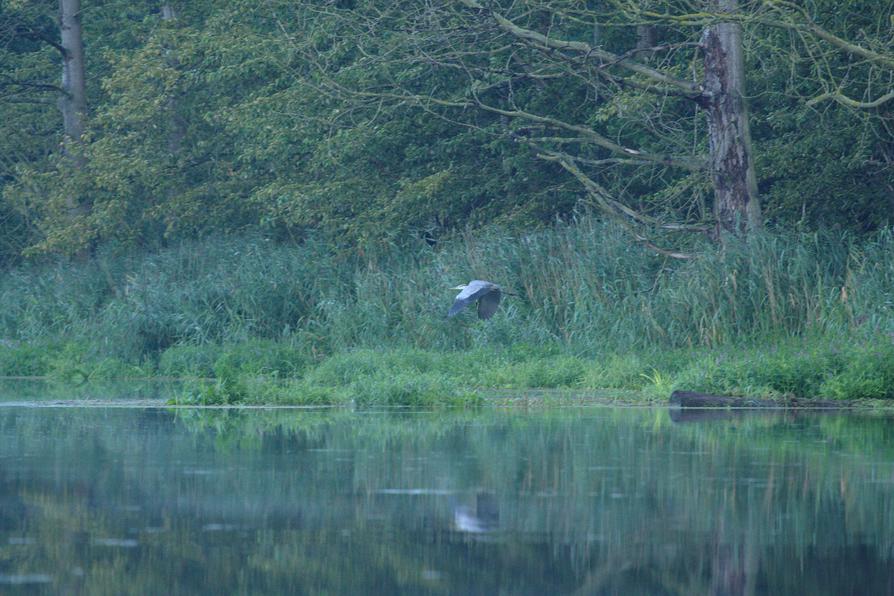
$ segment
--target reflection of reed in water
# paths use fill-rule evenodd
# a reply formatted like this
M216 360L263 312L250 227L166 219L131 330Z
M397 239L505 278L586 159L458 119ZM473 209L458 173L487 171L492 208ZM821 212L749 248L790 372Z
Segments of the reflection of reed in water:
M475 505L453 503L453 521L455 529L460 532L479 534L496 531L499 527L499 506L495 494L487 491L478 491L475 495Z
M30 574L53 574L53 593L165 593L175 581L192 593L226 593L243 581L265 593L413 593L644 594L894 594L891 576L894 446L890 416L726 411L732 419L672 425L665 410L592 410L426 415L239 411L83 410L8 408L0 412L0 526L0 548L11 563L1 571L21 582Z

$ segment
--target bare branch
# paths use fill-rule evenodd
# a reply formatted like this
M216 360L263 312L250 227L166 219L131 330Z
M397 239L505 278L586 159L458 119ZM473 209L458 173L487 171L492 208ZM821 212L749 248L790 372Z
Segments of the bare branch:
M634 210L616 200L612 199L607 191L583 172L576 166L572 157L566 154L552 152L538 155L542 159L556 162L580 181L601 210L623 226L634 238L637 242L660 254L677 259L689 259L694 258L692 254L667 249L657 246L642 234L638 232L630 222L622 216L626 215L638 223L648 225L656 225L665 229L695 231L705 231L705 227L679 225L673 224L667 225Z
M812 19L806 9L794 3L783 0L764 0L764 5L773 8L780 8L787 9L800 15L804 23L786 23L778 21L769 21L765 23L785 27L802 27L819 38L848 53L878 64L890 69L894 69L894 56L879 53L850 42L841 38L821 27Z
M677 78L643 64L630 60L593 46L585 42L554 39L532 30L517 25L494 10L484 7L475 0L459 0L462 4L489 14L503 30L524 41L548 48L559 50L570 50L589 57L594 57L645 76L654 81L683 91L686 96L694 99L703 96L703 91L699 85L682 79Z
M860 109L871 109L879 107L890 100L894 99L894 92L889 92L872 101L864 102L852 99L838 92L827 92L808 101L807 106L813 106L827 100L831 100L849 108Z
M622 146L601 135L595 131L589 128L564 122L548 116L543 116L520 110L506 110L483 103L476 96L476 103L481 109L509 117L518 118L541 123L574 132L593 143L613 152L629 156L634 156L637 160L662 164L695 171L703 170L706 166L706 161L702 159L680 156L656 155Z

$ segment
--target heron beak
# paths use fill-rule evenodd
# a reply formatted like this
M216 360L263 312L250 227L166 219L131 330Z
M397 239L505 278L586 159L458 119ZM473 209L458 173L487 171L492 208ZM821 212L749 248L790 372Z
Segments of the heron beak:
M449 289L456 290L462 290L466 288L468 286L464 285L460 285L455 287L453 287Z

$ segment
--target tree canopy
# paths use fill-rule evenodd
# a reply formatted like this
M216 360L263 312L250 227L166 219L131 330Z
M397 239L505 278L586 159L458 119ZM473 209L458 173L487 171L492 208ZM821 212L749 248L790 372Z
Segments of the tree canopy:
M277 237L300 239L311 231L354 246L421 238L431 242L458 229L489 224L532 226L591 210L628 226L634 240L673 254L676 246L651 243L656 230L707 232L730 226L719 206L716 133L727 125L713 123L712 102L723 94L741 102L753 173L760 221L774 226L835 227L862 233L890 224L894 213L894 21L891 2L818 0L808 4L774 0L636 0L546 1L306 0L161 2L137 4L116 0L83 0L80 5L86 79L83 133L72 146L60 106L72 93L60 80L66 55L60 8L70 3L44 0L0 5L0 256L5 262L46 253L74 254L109 241L124 246L156 246L180 239L255 230ZM711 34L726 26L741 54L744 93L712 87ZM733 51L726 47L716 55L725 61Z

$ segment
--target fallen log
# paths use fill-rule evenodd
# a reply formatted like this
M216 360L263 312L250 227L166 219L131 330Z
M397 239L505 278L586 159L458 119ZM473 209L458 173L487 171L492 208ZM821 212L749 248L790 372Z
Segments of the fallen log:
M836 401L802 398L766 399L743 397L711 395L697 392L676 390L670 396L670 405L682 408L784 408L844 409L854 407L853 403L842 401Z

